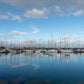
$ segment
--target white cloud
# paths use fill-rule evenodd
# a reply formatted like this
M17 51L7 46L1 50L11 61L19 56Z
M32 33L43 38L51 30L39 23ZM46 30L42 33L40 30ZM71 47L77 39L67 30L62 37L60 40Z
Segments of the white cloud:
M16 31L12 31L12 33L10 34L15 35L30 35L30 33L22 32Z
M2 20L6 19L4 20L14 20L12 21L17 20L20 22L22 21L20 16L10 13L7 14L9 15L0 15L0 19Z
M32 26L32 27L34 31L31 33L23 32L17 31L13 31L12 30L11 35L31 35L33 33L34 34L39 32L40 30Z
M38 29L34 27L32 27L34 31L31 33L23 32L17 31L13 31L10 33L11 34L6 37L6 38L10 38L16 35L29 35L34 34L39 32L39 29Z
M32 18L48 18L52 16L56 16L69 15L80 16L84 15L84 0L0 0L0 14L2 11L5 15L5 10L7 14L7 12L9 12L17 10L15 11L17 12L21 15L24 15L25 17ZM21 21L21 17L17 15L11 14L10 15L12 18L12 20L16 20ZM1 4L2 1L5 5L4 4L4 8L2 8L3 6ZM15 8L11 10L10 6L12 6ZM22 14L23 13L25 14Z
M24 10L28 11L25 13L29 15L24 15L28 17L30 16L31 17L30 13L31 14L34 14L32 13L36 12L38 16L39 12L43 17L44 12L41 12L45 10L40 10L44 8L49 9L51 7L56 6L61 7L62 11L66 14L71 14L72 13L73 15L73 11L79 10L81 10L79 9L84 10L84 0L33 0L35 1L31 0L2 0L3 2L11 5L16 7L20 9L20 8L24 8ZM54 12L56 10L53 9L52 11ZM33 9L31 13L30 9ZM58 10L57 12L59 12Z
M29 10L24 12L24 16L26 17L33 18L47 18L46 12L47 13L46 11L48 10L44 9L40 10L36 9L32 9L34 10Z
M22 21L20 16L10 13L7 14L11 17L11 20L18 20L20 23Z
M39 32L40 30L32 26L32 28L35 30L31 33L35 33L34 34Z
M35 8L31 10L28 10L24 12L24 16L28 18L47 18L53 16L59 16L64 14L60 7L58 6L53 6L48 9L44 8L39 10L40 9L35 9Z
M84 15L84 10L78 10L72 14L75 16L80 16Z
M4 37L8 39L9 39L15 36L27 35L25 36L38 33L40 30L32 26L33 30L31 33L24 32L18 31L14 31L16 30L9 32L11 33L7 36ZM2 34L0 34L0 35L2 38Z
M0 15L0 19L9 19L9 16L4 15Z

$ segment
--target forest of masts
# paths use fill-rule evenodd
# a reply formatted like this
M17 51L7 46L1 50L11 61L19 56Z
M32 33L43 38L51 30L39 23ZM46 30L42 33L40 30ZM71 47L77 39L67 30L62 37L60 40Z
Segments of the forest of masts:
M73 41L75 40L66 39L62 39L60 38L59 40L53 39L49 39L45 40L41 39L35 40L36 39L31 40L33 39L26 40L26 38L24 41L20 40L22 41L18 40L13 39L13 40L8 39L4 40L0 40L0 47L11 48L19 48L28 47L26 48L30 47L41 48L84 48L84 41L79 40Z

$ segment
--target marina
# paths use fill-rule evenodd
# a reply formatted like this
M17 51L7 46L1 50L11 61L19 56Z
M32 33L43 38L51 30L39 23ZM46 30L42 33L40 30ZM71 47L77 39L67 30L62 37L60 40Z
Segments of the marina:
M84 0L0 0L0 84L84 84Z
M75 50L74 48L70 49L58 49L52 48L54 49L50 48L45 49L47 48L41 48L43 49L39 48L41 49L37 48L31 49L33 48L29 49L22 49L24 48L20 49L20 48L15 49L15 48L10 49L6 48L8 49L2 49L1 48L0 53L18 53L16 54L25 53L84 53L84 49L80 48L82 49L77 48L79 49L76 48Z
M12 42L12 40L10 43L10 39L7 39L7 41L2 41L1 39L0 44L0 53L19 53L17 54L22 53L84 53L84 45L83 47L84 43L82 40L80 42L74 41L76 42L71 42L70 39L66 41L67 38L66 38L62 40L58 39L58 41L54 39L55 40L47 40L49 41L45 40L38 40L40 39L36 40L31 39L33 40L17 41L16 40ZM64 36L65 37L60 37L62 38L66 37ZM77 45L72 45L75 44Z

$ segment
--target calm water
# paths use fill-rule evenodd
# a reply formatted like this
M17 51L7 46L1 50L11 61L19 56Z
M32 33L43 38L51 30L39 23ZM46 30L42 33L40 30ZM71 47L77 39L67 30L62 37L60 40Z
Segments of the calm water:
M64 84L84 84L84 54L67 54L69 55L63 54L15 54L17 55L13 54L10 54L6 55L0 55L0 84L61 84L59 83Z

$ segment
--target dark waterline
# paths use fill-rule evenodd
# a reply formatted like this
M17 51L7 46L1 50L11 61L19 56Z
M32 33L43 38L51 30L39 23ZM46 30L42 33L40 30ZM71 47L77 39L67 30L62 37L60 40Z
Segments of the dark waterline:
M55 54L52 53L48 54L16 54L0 55L0 84L83 84L84 82L84 54Z

